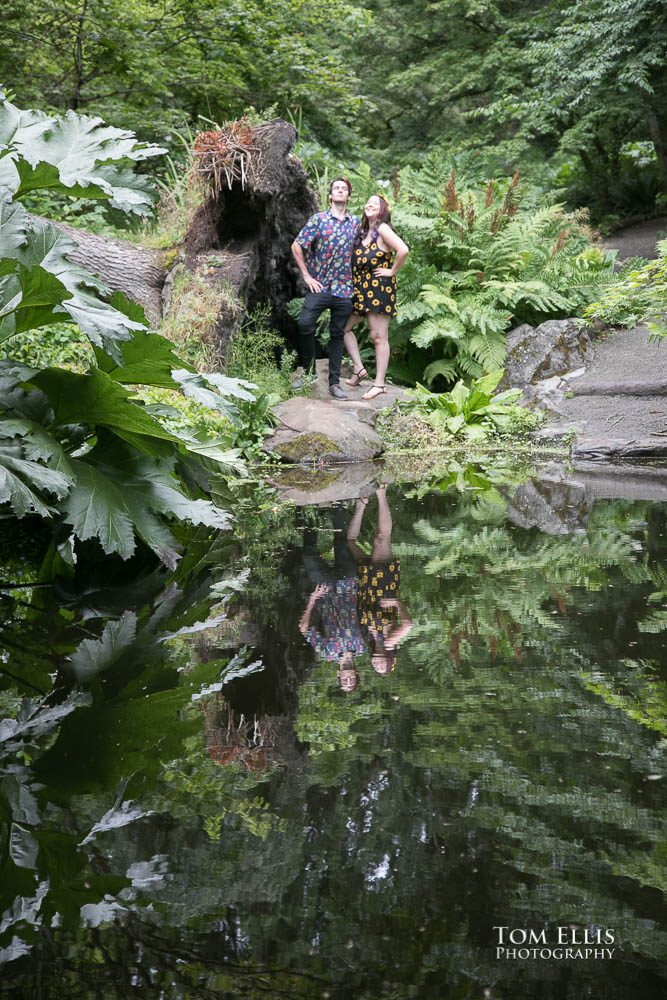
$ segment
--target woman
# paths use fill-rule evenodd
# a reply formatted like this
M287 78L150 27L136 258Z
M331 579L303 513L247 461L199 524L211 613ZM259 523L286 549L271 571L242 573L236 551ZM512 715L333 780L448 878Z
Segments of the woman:
M367 557L357 540L359 535L368 498L359 498L347 534L348 545L357 562L359 622L367 635L373 669L380 675L387 675L395 666L397 647L414 626L408 611L400 597L400 560L393 556L391 539L392 527L392 518L386 495L386 486L382 485L376 491L378 506L378 522L371 555Z
M345 347L353 362L355 374L345 382L355 388L368 376L360 357L358 344L352 328L366 318L376 353L376 379L371 388L361 398L371 400L386 392L385 380L390 354L388 335L389 320L397 315L396 302L396 274L404 264L409 252L407 245L397 236L390 225L391 217L388 203L383 195L373 195L368 199L352 253L353 292L353 313L346 325L344 337Z

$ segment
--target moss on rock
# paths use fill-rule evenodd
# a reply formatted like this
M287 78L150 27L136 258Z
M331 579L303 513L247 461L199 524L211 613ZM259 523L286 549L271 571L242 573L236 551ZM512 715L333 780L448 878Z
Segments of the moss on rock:
M316 432L306 432L288 441L281 442L272 450L276 452L286 461L296 463L307 461L315 461L327 455L340 454L341 450L338 444L331 438L324 434Z

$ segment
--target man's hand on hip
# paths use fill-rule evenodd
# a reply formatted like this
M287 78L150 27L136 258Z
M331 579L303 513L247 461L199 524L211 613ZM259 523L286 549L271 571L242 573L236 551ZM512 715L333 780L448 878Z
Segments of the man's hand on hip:
M312 293L317 294L322 292L323 288L322 284L316 279L309 275L304 277L304 281L308 289Z

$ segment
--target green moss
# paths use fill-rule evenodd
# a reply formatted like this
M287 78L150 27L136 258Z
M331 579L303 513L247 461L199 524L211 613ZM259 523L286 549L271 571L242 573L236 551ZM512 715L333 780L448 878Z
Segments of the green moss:
M161 333L174 342L181 353L201 371L211 371L219 367L218 326L222 310L226 309L231 315L240 316L243 311L243 305L234 295L230 285L222 282L211 282L201 270L193 272L183 269L175 275L171 304L160 329Z
M340 449L334 440L321 433L310 432L301 434L292 440L284 443L275 449L284 460L296 463L306 460L314 460L333 453L340 453Z
M161 259L164 269L168 271L174 267L179 260L180 252L177 247L171 247L161 255Z

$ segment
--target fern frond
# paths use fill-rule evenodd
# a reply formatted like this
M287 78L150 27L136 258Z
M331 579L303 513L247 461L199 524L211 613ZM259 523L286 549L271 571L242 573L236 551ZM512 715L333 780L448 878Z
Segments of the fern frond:
M466 336L466 328L460 321L453 317L439 317L429 319L418 325L412 333L411 340L417 346L423 348L429 347L435 341L443 339L459 340Z
M468 340L466 346L469 353L483 367L484 373L495 371L504 366L506 354L506 345L505 338L501 336L476 335Z
M452 360L446 360L442 359L429 364L424 370L424 379L430 386L437 376L442 376L447 382L454 381L458 373L456 363Z

